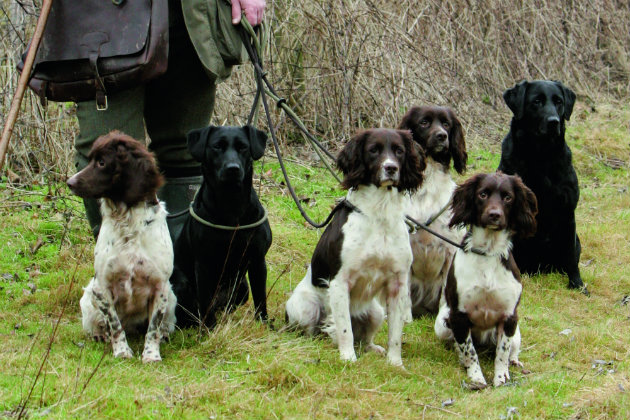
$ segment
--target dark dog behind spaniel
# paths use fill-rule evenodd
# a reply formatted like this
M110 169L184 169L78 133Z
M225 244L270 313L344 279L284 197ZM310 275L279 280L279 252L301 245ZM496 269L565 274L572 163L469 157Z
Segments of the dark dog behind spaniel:
M468 226L469 230L464 241L465 248L457 250L448 275L446 287L435 324L436 335L443 340L454 340L461 364L466 368L473 389L484 388L486 384L473 343L482 344L496 343L496 351L493 385L498 386L505 384L509 379L509 364L522 366L518 359L521 338L518 326L517 307L520 301L522 289L519 270L510 251L512 236L529 237L535 233L537 207L535 194L517 177L498 173L492 174L479 174L469 179L456 189L453 197L451 226Z
M576 231L575 211L579 198L578 178L572 164L572 153L565 141L565 123L571 116L576 97L574 92L558 81L524 81L503 92L504 100L513 113L510 131L503 140L501 160L498 169L508 174L518 174L526 185L537 195L539 211L537 218L538 230L531 239L515 239L513 252L519 268L525 273L534 274L540 272L558 271L568 275L570 288L582 289L587 294L578 267L582 247Z
M265 133L250 126L240 127L210 127L191 131L188 135L188 146L193 157L202 163L203 183L192 205L190 214L175 245L175 267L171 281L178 300L177 317L178 325L185 326L203 324L211 328L215 325L217 312L225 310L230 311L248 300L250 290L246 281L248 275L257 319L267 320L266 293L267 270L265 256L272 242L271 229L264 210L253 187L253 161L263 157L267 137Z
M385 129L372 129L357 133L348 143L338 157L337 164L344 174L343 187L349 190L346 199L348 203L339 209L319 240L306 275L296 288L286 304L286 314L288 323L299 327L311 334L322 330L330 335L337 344L342 360L355 361L356 356L353 344L355 340L365 343L367 350L385 353L384 349L372 341L386 316L381 303L387 304L388 334L387 360L392 365L402 365L401 340L403 321L409 318L408 275L412 257L405 217L408 204L406 195L421 185L424 162L421 150L415 146L408 131Z
M126 333L148 326L142 358L143 362L161 361L159 342L174 330L176 300L168 281L173 268L173 249L166 222L166 212L162 203L157 202L156 193L163 181L153 157L141 143L124 134L114 131L96 140L89 154L89 164L66 182L75 195L85 198L102 198L100 204L102 222L94 251L94 276L86 288L80 302L84 330L97 340L111 340L114 357L130 358L133 354L127 343Z
M450 174L451 163L460 175L466 170L467 155L463 129L453 110L446 107L423 106L411 108L402 119L399 128L410 130L414 140L424 149L427 164L423 174L424 178L423 184L411 197L412 203L409 215L416 220L427 223L432 229L458 242L462 239L464 233L462 229L450 229L448 225L451 217L449 206L452 194L456 186ZM413 258L410 279L410 288L413 316L418 317L427 313L435 314L438 310L441 291L445 283L454 252L454 247L422 229L410 235Z

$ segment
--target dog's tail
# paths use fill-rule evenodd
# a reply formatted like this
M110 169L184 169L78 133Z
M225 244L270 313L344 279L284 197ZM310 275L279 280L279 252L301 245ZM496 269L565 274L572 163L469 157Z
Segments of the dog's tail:
M323 319L325 315L324 303L321 296L312 284L312 280L311 267L309 266L307 272L302 280L295 289L286 304L285 309L285 317L289 327L296 327L303 330L310 335L314 335L318 333Z

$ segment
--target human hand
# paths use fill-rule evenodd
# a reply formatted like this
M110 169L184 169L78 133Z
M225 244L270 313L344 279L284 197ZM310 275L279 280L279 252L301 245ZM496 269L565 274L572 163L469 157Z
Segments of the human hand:
M241 22L241 11L244 13L249 23L253 26L259 25L262 22L264 10L266 5L266 0L232 0L232 23L235 25Z

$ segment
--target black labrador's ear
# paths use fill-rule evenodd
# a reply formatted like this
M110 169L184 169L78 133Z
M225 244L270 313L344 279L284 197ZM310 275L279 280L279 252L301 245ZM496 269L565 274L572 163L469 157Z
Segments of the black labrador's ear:
M536 233L537 227L536 216L538 212L537 201L535 194L525 185L520 177L515 175L510 177L512 180L515 196L514 202L512 206L513 216L510 221L510 229L516 233L519 237L526 238L532 236Z
M516 120L519 120L523 117L524 109L525 94L529 83L528 81L524 80L513 87L504 91L503 96L505 102L510 109L513 113Z
M558 81L553 82L560 88L563 93L564 99L564 113L563 115L564 119L568 121L570 119L576 99L576 94L569 88L565 86L562 82Z
M371 130L365 130L357 133L353 136L338 155L336 163L338 168L343 172L344 176L342 183L342 187L346 189L354 188L360 185L364 180L366 176L366 170L363 157L363 151L366 140Z
M250 149L252 157L255 161L259 159L263 156L266 145L267 140L267 136L266 132L259 130L252 126L247 125L243 128L246 130L250 143Z
M452 122L452 126L449 133L449 146L451 153L455 170L460 174L464 173L466 169L467 159L467 154L464 134L462 126L460 122L453 111L449 108L448 110L449 116Z
M488 175L485 174L477 174L467 180L462 184L457 187L453 195L451 207L453 213L448 227L472 225L476 223L477 219L476 198L476 194L479 183Z
M204 160L206 147L207 147L208 141L213 131L219 128L215 126L203 127L205 128L194 129L188 132L187 137L187 142L188 148L191 154L196 160L201 162Z
M426 167L426 159L424 151L420 145L413 140L411 132L408 130L397 130L397 132L402 138L405 149L405 156L401 169L399 186L398 187L399 191L405 191L414 192L420 187L423 181L423 172Z

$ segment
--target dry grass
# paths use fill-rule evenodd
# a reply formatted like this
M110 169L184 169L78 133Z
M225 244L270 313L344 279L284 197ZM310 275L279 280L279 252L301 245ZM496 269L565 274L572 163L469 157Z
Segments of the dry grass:
M462 118L469 140L494 145L500 138L509 115L500 94L520 79L550 78L564 80L587 106L612 100L627 99L630 87L630 3L626 0L590 0L515 2L504 0L393 1L357 0L324 0L309 2L277 0L268 2L267 20L270 24L269 42L266 46L266 67L275 86L304 120L307 127L333 150L359 127L395 126L410 104L430 103L453 106ZM77 128L72 104L50 104L46 108L29 92L15 131L7 167L26 181L49 182L59 180L73 171L71 146ZM37 8L29 1L0 0L0 117L7 112L17 79L15 64L33 27ZM251 68L243 65L229 81L220 86L214 119L217 124L240 124L245 122L253 96L254 85ZM291 144L302 139L281 114L275 114L283 144Z

